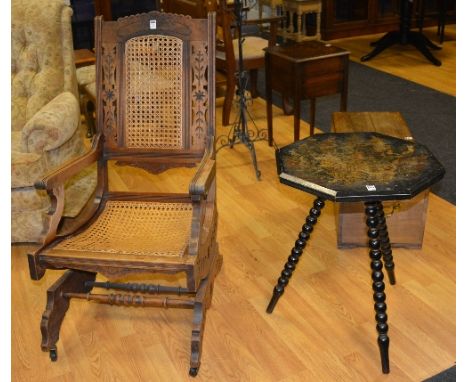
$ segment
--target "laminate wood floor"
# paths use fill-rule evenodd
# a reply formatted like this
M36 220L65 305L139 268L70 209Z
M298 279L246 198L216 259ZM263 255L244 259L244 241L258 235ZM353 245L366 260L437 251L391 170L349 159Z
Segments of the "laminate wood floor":
M280 184L277 177L273 150L264 141L256 143L258 161L263 180L256 180L248 151L243 145L218 151L217 164L219 223L218 240L225 263L215 283L213 302L207 317L202 364L197 381L419 381L451 366L455 361L455 207L434 195L430 196L424 245L422 250L394 249L398 285L387 286L391 367L391 375L382 375L376 339L369 261L366 249L337 250L333 205L327 205L285 293L272 315L264 313L273 287L313 201L313 196ZM189 344L192 311L115 307L73 300L63 323L58 348L59 360L53 364L40 349L40 320L45 304L45 292L61 272L49 270L41 281L29 280L26 255L29 246L12 246L12 381L188 381ZM283 116L275 107L275 140L280 147L292 140L292 117ZM257 98L250 109L258 126L265 127L265 103ZM218 134L226 133L227 129L218 124ZM307 133L308 125L302 124L302 137Z
M360 58L372 50L370 43L379 39L384 34L366 35L357 37L333 40L332 43L350 51L350 59L370 67L395 75L453 96L456 95L456 25L447 25L445 32L445 40L443 44L439 44L443 48L440 50L433 50L432 52L442 63L441 67L436 67L431 63L417 50L411 45L395 45L385 50L371 60L361 63ZM439 43L439 39L436 33L437 27L430 27L423 30L424 35L437 44Z
M255 143L262 180L256 181L249 153L244 145L221 149L217 156L217 167L219 224L218 239L225 263L215 283L212 307L208 310L201 370L196 380L201 381L420 381L455 364L455 264L455 206L434 195L430 195L424 243L422 250L394 249L398 285L387 287L390 346L391 375L381 375L376 336L368 254L365 248L337 250L333 205L328 203L284 295L271 316L265 312L274 285L313 201L313 196L280 184L277 177L273 150L264 141ZM189 381L188 373L191 323L191 311L116 307L73 300L63 323L58 348L59 360L53 364L40 349L40 319L45 306L45 291L62 272L49 270L41 281L29 280L26 254L32 246L16 245L11 248L11 372L13 381ZM442 51L443 66L437 69L409 49L385 52L366 64L450 94L455 94L455 43L447 40ZM274 114L276 143L281 146L292 142L292 117L285 116L275 107ZM351 51L355 59L366 53L373 36L336 41ZM266 127L264 101L256 99L250 109L258 127ZM220 121L222 99L217 99L218 136L229 131ZM116 184L124 183L123 174L116 171L110 175ZM139 175L142 183L151 185L151 181L142 169ZM309 126L301 124L302 137L306 136Z

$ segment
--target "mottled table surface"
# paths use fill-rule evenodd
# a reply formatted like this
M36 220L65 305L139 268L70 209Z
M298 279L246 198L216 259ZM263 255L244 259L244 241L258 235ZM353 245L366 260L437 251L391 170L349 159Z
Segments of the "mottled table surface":
M395 138L377 133L328 133L317 134L279 149L276 154L280 182L327 199L341 202L409 199L432 185L442 178L445 172L444 168L425 146L415 142Z

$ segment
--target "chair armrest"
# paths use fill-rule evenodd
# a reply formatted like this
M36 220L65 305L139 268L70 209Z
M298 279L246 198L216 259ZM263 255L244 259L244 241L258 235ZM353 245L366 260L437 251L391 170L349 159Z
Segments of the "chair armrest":
M94 137L92 148L88 152L81 156L73 159L67 162L57 169L46 175L43 179L36 181L34 185L38 189L42 189L51 190L64 184L69 179L97 160L100 152L99 145L101 134Z
M45 189L47 192L51 201L51 206L48 214L50 219L48 229L42 244L44 246L51 242L57 235L57 231L63 214L65 203L65 182L73 176L97 160L100 152L100 147L101 135L94 137L92 148L87 153L82 156L69 161L57 169L47 175L41 180L35 182L35 187L39 189Z
M189 192L193 200L199 200L206 197L208 193L211 183L215 176L216 167L216 163L214 159L210 158L209 156L205 156L202 160L201 164L189 185Z
M80 110L78 101L72 93L68 92L63 92L58 95L36 113L23 127L21 140L24 152L40 153L58 148L64 143L70 139L76 131L80 122Z

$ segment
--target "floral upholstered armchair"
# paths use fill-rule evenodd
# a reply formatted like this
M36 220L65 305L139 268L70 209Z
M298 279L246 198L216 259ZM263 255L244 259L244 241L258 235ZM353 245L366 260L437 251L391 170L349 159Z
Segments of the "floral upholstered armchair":
M59 167L65 162L83 153L85 148L81 126L71 27L72 9L62 0L12 0L11 62L11 174L12 242L41 242L48 227L48 211L50 204L49 197L44 191L36 190L33 184L47 173ZM93 169L69 181L65 189L66 200L64 216L72 217L78 214L92 193L95 185Z

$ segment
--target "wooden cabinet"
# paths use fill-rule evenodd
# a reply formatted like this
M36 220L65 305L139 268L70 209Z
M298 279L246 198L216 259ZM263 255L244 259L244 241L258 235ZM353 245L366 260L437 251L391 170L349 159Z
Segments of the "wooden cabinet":
M207 1L207 5L203 0L161 0L161 8L163 12L181 14L190 16L196 18L206 18L207 16L208 8L213 7L213 3L215 7L217 2L213 1Z
M328 40L367 34L380 33L398 29L400 21L399 15L400 11L400 0L322 0L322 39ZM415 28L418 24L418 18L422 5L424 8L424 26L437 25L437 16L441 5L445 2L447 9L447 13L450 18L446 21L455 20L455 0L414 0L412 13L413 17L412 23Z
M70 0L70 5L73 11L72 22L73 43L75 49L92 49L94 46L94 17L101 14L105 20L115 20L121 17L147 12L160 9L160 0Z
M322 29L322 38L326 40L334 39L366 34L385 32L398 28L399 20L399 0L323 0Z

